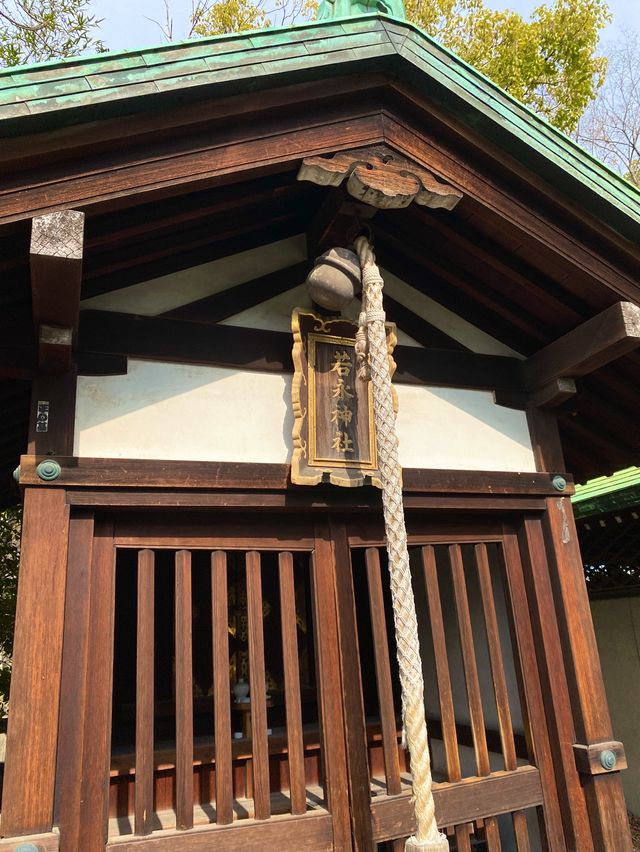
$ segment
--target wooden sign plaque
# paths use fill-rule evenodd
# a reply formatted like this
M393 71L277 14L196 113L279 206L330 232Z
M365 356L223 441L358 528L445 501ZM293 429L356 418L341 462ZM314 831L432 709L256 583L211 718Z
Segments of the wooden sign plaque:
M294 379L292 389L294 421L293 434L294 450L292 462L292 480L293 484L316 485L323 481L342 486L354 487L363 485L367 476L375 486L380 486L375 435L372 390L370 382L359 379L356 372L355 344L356 324L343 318L327 319L304 309L295 309L292 315ZM391 374L395 368L392 353L396 341L395 326L387 323L387 337Z

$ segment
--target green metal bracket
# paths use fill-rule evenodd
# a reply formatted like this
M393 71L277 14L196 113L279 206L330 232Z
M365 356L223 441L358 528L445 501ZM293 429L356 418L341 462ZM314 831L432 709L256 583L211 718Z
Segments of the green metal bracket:
M53 460L46 460L38 463L36 470L37 475L44 481L52 481L57 479L60 477L62 470L58 462Z

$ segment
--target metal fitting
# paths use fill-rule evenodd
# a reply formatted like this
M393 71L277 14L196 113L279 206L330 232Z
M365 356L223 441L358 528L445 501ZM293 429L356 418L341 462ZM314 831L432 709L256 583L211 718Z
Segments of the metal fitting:
M553 477L552 482L553 487L556 491L561 492L565 491L567 486L567 482L565 478L561 475L557 475Z
M55 480L60 477L62 470L60 465L57 461L51 460L46 460L38 463L36 470L37 475L44 481L50 481Z
M616 768L617 762L617 758L615 753L611 750L605 750L600 753L600 763L603 768L607 770L612 770Z

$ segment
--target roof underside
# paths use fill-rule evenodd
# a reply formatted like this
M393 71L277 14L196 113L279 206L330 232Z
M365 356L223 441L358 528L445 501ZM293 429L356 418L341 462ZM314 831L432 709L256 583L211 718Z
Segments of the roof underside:
M0 260L3 345L33 346L28 259L30 216L61 207L83 209L87 215L82 299L312 230L331 190L295 181L302 156L381 142L418 159L465 193L454 212L416 207L378 213L373 221L378 261L405 281L525 356L621 299L640 301L640 206L638 194L571 143L409 25L370 17L132 53L0 73L0 103L8 106L0 128L8 137L0 154ZM640 456L639 356L627 356L579 381L579 394L560 410L567 467L580 481L636 463ZM5 501L10 499L9 475L25 448L29 382L5 381L0 385L0 406L6 414L0 441L0 465Z

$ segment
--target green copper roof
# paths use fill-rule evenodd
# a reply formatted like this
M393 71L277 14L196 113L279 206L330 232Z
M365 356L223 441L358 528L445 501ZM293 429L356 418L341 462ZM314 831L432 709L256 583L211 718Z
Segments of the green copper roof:
M337 18L298 26L201 39L147 49L0 70L0 137L47 129L54 127L230 94L257 90L291 83L369 71L382 71L415 86L463 123L484 136L601 220L631 239L640 239L640 194L634 187L412 24L380 15L363 15L341 19Z
M611 476L604 476L591 480L584 484L576 486L575 493L571 498L576 516L579 518L640 504L640 467L631 467L617 472Z

